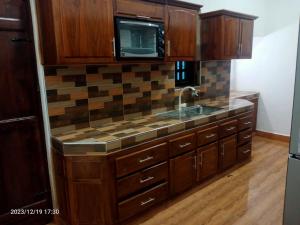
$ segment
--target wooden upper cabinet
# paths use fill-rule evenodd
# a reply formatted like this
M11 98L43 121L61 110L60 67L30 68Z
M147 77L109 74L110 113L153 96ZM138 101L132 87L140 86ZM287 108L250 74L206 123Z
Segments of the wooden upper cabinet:
M111 0L45 0L41 1L37 1L37 7L38 11L41 41L44 64L62 64L83 63L81 64L94 63L109 62L113 61L114 57L113 41L114 37L113 8L113 4Z
M134 17L142 19L154 19L163 20L164 18L164 9L165 9L164 5L159 4L155 3L138 0L116 0L116 7L115 14L119 16L127 16Z
M239 58L247 58L252 56L252 51L253 35L254 21L252 20L241 19L240 22L240 51Z
M217 60L240 59L252 58L253 29L254 25L254 21L257 17L225 10L217 11L201 14L201 36L202 40L201 49L201 60Z
M165 26L166 32L166 47L167 59L168 61L189 60L195 60L196 56L196 51L197 47L196 43L197 35L197 29L198 11L196 10L185 9L180 7L172 6L167 6L167 13Z

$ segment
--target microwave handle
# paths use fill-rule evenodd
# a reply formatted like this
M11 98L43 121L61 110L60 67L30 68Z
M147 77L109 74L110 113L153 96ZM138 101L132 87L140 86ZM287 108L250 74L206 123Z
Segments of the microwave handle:
M170 56L170 53L171 43L169 39L167 42L167 55Z
M115 58L116 55L116 51L115 42L115 38L112 39L113 55Z

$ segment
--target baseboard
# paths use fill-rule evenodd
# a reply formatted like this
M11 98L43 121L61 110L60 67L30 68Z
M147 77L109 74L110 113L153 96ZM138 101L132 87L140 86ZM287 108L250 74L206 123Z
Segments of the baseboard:
M261 131L256 130L255 133L255 135L262 137L268 138L274 140L276 140L284 142L289 142L290 140L290 136L286 136L272 133Z

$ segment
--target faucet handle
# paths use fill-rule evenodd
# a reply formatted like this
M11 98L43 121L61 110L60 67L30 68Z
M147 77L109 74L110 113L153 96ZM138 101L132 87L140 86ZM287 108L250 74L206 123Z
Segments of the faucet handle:
M198 97L199 96L199 92L196 90L195 89L192 93L192 97Z

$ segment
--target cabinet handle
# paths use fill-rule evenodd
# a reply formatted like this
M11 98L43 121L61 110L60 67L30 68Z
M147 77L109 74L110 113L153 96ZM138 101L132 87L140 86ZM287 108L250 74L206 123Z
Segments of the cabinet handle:
M200 163L199 164L202 169L203 163L203 153L201 153L200 156Z
M222 148L222 150L221 155L224 156L225 154L225 147L223 143Z
M151 160L155 158L152 156L147 156L146 158L142 159L139 160L139 163L143 163Z
M246 154L252 151L248 149L248 150L243 151L243 154Z
M115 38L112 39L113 53L114 58L116 55L116 51L115 42Z
M196 171L197 169L197 156L195 154L194 159L194 166L193 166Z
M213 137L217 135L215 134L210 134L212 135L207 135L206 138L208 139Z
M245 122L244 125L248 125L253 123L252 122Z
M170 53L171 43L169 39L167 42L168 47L167 45L167 53L169 57L170 55Z
M144 19L151 19L151 17L147 16L138 15L135 17L139 18Z
M154 177L150 177L152 176L148 177L144 179L140 179L140 182L141 184L152 180L154 179Z
M226 130L229 131L233 130L237 127L232 126L234 127L227 128Z
M156 200L154 199L156 198L149 198L147 201L143 201L139 204L142 206L146 205Z
M251 138L251 135L247 135L249 136L245 136L244 139L248 139Z
M240 54L242 54L243 46L241 42L240 47Z
M16 38L12 38L11 41L12 42L26 42L30 43L32 41L30 39L26 38L20 38L14 37Z
M189 142L184 144L179 145L180 148L184 148L192 144L192 143Z

